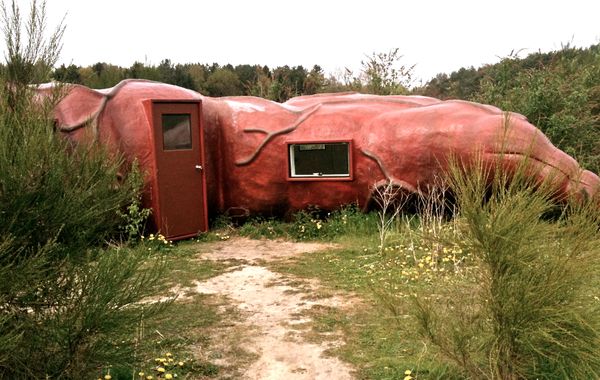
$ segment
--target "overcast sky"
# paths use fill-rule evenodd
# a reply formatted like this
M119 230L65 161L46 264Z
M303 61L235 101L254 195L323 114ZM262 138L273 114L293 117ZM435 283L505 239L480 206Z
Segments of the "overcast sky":
M408 1L356 0L211 0L47 0L50 25L54 25L66 14L66 31L61 63L83 65L105 62L127 67L136 61L156 65L165 57L176 63L265 64L271 67L283 65L311 67L315 64L322 66L326 72L333 73L346 67L357 69L366 54L399 48L407 65L416 64L415 73L425 81L440 72L451 72L465 66L476 66L496 62L513 51L522 51L521 56L533 52L554 50L566 43L582 48L600 42L600 0L543 1L523 0L414 0ZM28 7L30 0L17 0L23 9Z

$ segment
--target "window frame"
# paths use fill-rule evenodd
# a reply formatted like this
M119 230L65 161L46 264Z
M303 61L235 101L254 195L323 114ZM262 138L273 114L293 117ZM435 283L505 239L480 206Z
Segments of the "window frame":
M195 149L193 148L192 130L193 126L192 125L191 114L187 113L163 113L159 116L161 116L161 122L162 144L162 151L165 152L188 151ZM189 137L189 147L179 148L167 148L165 145L165 116L187 116Z
M324 139L316 139L312 140L302 140L286 141L287 168L287 181L351 181L354 179L353 140L351 139L336 139L332 140ZM301 175L293 174L293 146L297 145L314 144L339 144L342 143L347 144L348 148L348 175Z

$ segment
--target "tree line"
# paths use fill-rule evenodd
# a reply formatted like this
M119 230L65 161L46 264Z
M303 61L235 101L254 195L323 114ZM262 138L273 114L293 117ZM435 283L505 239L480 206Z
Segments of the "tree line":
M147 65L136 61L131 67L125 68L102 62L86 67L80 67L72 64L68 66L62 65L54 70L53 78L60 81L81 84L93 88L104 88L111 87L123 79L147 79L172 84L199 92L208 96L236 96L243 95L258 96L278 101L284 101L291 97L303 94L313 94L325 87L326 82L323 70L316 64L310 71L302 66L285 66L271 69L267 66L245 64L234 66L230 64L220 65L216 63L210 64L193 63L189 64L174 64L169 59L165 59L157 65Z
M327 75L318 64L309 69L302 66L280 66L272 69L265 65L256 65L243 64L234 66L230 64L222 65L215 63L209 64L197 63L175 64L168 59L164 59L157 65L150 65L137 62L126 68L103 62L99 62L90 66L82 67L72 64L67 66L63 64L52 72L52 79L63 82L80 84L93 88L107 88L113 86L122 80L131 78L152 80L172 84L193 90L208 96L257 96L281 102L295 96L327 92L356 91L381 94L408 94L413 66L406 66L399 63L402 57L397 48L385 53L373 53L361 62L361 70L357 74L346 68L341 75Z
M514 53L495 64L460 69L449 74L441 73L418 87L413 78L414 65L404 64L399 49L366 55L357 72L347 69L337 74L327 74L318 64L309 69L302 66L282 66L273 68L263 65L230 65L193 63L175 64L167 58L155 66L137 62L126 68L102 62L86 67L61 65L53 71L52 78L59 81L82 84L92 88L108 88L127 78L142 78L168 83L194 90L208 96L231 96L248 95L283 102L294 96L331 92L353 91L383 95L410 94L430 96L442 99L456 98L495 105L503 109L523 114L546 134L554 144L574 157L586 168L600 173L600 69L600 43L586 48L575 48L567 45L556 51L530 54L523 58Z

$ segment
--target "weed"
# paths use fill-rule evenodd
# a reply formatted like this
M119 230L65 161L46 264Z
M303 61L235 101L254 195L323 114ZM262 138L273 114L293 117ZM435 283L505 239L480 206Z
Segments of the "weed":
M373 190L375 201L379 207L377 214L378 216L379 248L381 254L385 248L386 238L395 223L397 223L397 219L404 203L406 202L407 198L402 196L402 189L394 184L392 181L388 181L385 185L379 186L375 186Z
M128 174L128 177L133 186L128 204L124 211L117 211L117 215L122 219L122 223L120 227L128 242L134 242L143 237L143 233L146 226L147 221L151 214L151 209L143 208L141 202L141 192L143 185L143 179L138 166L137 162L134 162Z
M250 220L241 226L238 231L239 235L255 238L266 238L270 239L287 236L287 230L285 224L273 218L254 217Z
M272 218L255 217L244 224L237 231L240 235L255 238L286 238L300 241L305 240L334 240L351 236L365 236L376 230L374 215L361 212L356 205L348 205L337 210L330 212L324 212L320 210L306 211L300 211L294 214L290 223L285 223L279 220Z
M150 234L147 238L143 235L141 235L140 240L143 246L149 251L160 252L164 252L172 250L174 246L172 241L166 239L164 235L159 233L157 234Z

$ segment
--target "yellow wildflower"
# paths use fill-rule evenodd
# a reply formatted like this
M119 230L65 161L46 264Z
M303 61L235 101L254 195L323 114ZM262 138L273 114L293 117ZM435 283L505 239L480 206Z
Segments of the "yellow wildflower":
M111 380L112 378L113 377L109 374L108 374L104 376L104 379L107 380Z
M165 379L173 379L173 376L169 373L168 373L165 375Z
M163 373L165 372L165 368L161 367L158 367L157 370L158 372Z

